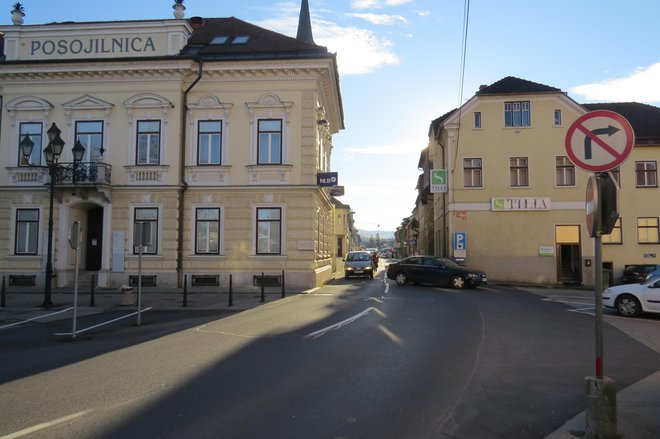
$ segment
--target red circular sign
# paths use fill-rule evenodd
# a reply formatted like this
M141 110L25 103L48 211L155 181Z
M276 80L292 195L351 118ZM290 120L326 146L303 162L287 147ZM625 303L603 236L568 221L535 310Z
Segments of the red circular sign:
M634 147L634 133L631 125L624 117L617 113L607 110L597 110L585 114L578 118L568 129L565 140L565 146L568 157L574 165L586 171L596 172L607 171L615 168L625 161Z

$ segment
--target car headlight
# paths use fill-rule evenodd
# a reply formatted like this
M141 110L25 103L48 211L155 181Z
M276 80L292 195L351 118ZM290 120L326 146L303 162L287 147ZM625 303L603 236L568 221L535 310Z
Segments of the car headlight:
M480 276L479 274L473 273L468 273L467 276L469 278L479 278Z

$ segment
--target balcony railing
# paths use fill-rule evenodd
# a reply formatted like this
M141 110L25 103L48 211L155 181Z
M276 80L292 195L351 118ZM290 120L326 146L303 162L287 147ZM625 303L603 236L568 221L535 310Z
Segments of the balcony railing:
M56 183L61 184L111 184L111 165L105 163L93 162L81 162L79 163L65 163L61 164L57 171L56 178Z
M55 184L72 185L111 185L111 165L100 162L81 162L79 163L59 163L56 171L55 180ZM49 180L49 175L48 168L45 166L40 168L28 167L18 167L8 168L9 180L9 185L38 185L47 184Z

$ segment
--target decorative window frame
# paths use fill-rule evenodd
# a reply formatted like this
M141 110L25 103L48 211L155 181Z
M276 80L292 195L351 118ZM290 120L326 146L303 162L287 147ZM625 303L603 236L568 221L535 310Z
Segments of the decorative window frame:
M252 253L251 257L273 259L271 258L283 257L287 256L286 249L287 249L286 214L286 205L282 203L255 203L251 205L252 215L251 214L252 221L251 229L252 241ZM261 254L257 253L257 234L258 230L257 211L260 208L267 208L272 209L279 208L281 212L280 224L281 226L281 243L280 254Z
M141 93L133 96L125 101L123 104L127 112L129 128L127 142L129 146L126 159L127 163L135 164L137 141L137 127L136 120L159 120L161 123L161 146L160 163L167 163L168 157L167 144L168 146L167 129L169 118L169 110L175 106L168 100L161 96L151 93Z
M257 102L245 102L249 113L250 133L250 143L249 166L271 166L269 165L257 165L257 159L258 153L257 149L258 143L257 134L258 126L257 121L260 119L277 119L281 118L283 122L282 127L282 165L290 164L290 147L289 143L290 137L290 111L294 104L292 101L282 101L275 93L268 93L261 96Z
M34 180L38 184L42 184L42 178L36 178L38 171L19 167L18 159L20 154L19 148L20 140L20 123L41 123L45 134L50 121L50 117L54 107L51 103L44 99L31 95L23 95L10 100L5 106L8 113L11 128L11 138L10 140L12 160L17 160L11 163L11 167L9 168L10 180L17 183ZM41 151L47 145L34 145Z
M190 229L190 242L189 255L196 258L216 258L225 256L224 244L225 242L225 207L223 203L201 203L192 205L190 211L191 224ZM218 250L217 254L196 253L196 248L197 218L196 213L199 208L204 209L220 209L220 216L219 220L220 224Z
M44 230L44 213L45 209L43 205L27 204L20 205L11 205L10 241L8 251L8 256L12 258L28 259L32 258L37 259L41 259L43 255L44 249L43 245L47 234ZM38 210L39 214L38 228L37 249L36 255L30 254L19 254L15 253L16 243L16 236L17 216L18 210L26 210L29 209L33 209Z
M128 240L127 257L138 257L138 253L135 252L135 217L136 209L156 209L158 213L157 228L157 240L156 247L157 245L156 253L149 253L143 252L142 257L162 257L163 221L164 223L163 210L162 205L157 203L131 203L129 206L130 211L129 220L129 233Z
M111 113L114 108L114 104L95 97L90 95L84 95L61 105L65 111L66 122L70 133L76 134L76 122L82 122L100 120L103 124L103 134L102 143L104 150L104 155L100 158L104 158L109 155L110 151L108 147L109 143L108 139Z
M233 103L223 103L217 96L211 95L204 95L195 103L187 104L189 125L189 143L190 147L188 160L189 166L197 166L197 159L198 147L197 142L198 136L198 122L208 120L218 120L222 122L221 161L221 166L226 166L229 162L229 154L228 147L230 135L230 114L233 107Z

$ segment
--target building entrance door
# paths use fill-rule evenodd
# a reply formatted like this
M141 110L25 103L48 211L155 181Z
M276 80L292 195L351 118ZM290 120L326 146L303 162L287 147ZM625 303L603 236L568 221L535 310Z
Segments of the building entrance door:
M582 284L581 257L580 234L580 225L556 225L557 271L557 282L561 283L578 284Z
M87 228L86 251L85 270L90 271L97 271L101 269L102 255L103 221L103 207L96 207L87 211Z

